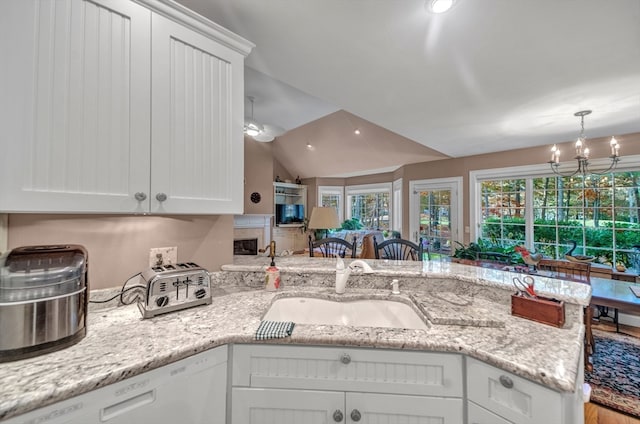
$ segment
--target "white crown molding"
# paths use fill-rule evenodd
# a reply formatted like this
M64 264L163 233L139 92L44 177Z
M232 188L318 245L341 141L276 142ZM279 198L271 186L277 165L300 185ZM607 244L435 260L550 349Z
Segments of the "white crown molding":
M255 44L234 33L218 24L171 0L133 0L136 2L168 18L178 22L204 35L213 39L239 53L246 57L252 50L255 46Z

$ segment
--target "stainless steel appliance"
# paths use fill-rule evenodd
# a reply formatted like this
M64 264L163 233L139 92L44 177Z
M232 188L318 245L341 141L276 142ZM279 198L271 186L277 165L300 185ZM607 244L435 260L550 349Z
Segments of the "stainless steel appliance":
M88 257L86 249L79 245L51 245L49 246L29 246L13 249L0 257L0 362L23 359L67 347L77 342L86 335L86 314L88 302Z
M161 314L204 304L209 304L212 302L209 272L192 262L186 262L173 265L155 266L144 271L141 276L147 288L145 299L137 303L143 318L149 318Z

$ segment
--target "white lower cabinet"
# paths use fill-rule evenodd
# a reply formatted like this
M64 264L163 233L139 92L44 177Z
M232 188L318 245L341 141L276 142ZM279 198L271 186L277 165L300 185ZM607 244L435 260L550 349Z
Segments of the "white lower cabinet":
M30 424L37 423L58 424L94 424L169 423L192 424L224 424L226 420L227 360L227 346L222 346L142 374L124 380L73 398L9 419L6 424Z
M458 424L463 422L462 356L454 354L348 348L262 345L234 345L233 352L232 401L231 422L235 424L248 423L254 424L275 422L282 423L372 423L376 422L393 423L411 422L420 423Z
M472 358L466 358L467 382L467 394L469 417L469 424L499 423L528 424L555 423L568 423L580 424L584 422L582 395L582 374L577 378L578 382L574 393L555 391L531 381L494 367ZM490 413L498 416L488 415Z
M473 402L469 401L467 404L468 416L468 424L512 424L512 423L497 415L479 406Z
M295 227L290 228L282 227L272 227L272 238L276 243L278 251L285 250L299 251L308 248L308 235L302 232L301 228Z
M462 400L458 398L446 398L368 393L252 388L232 388L232 423L243 424L267 424L274 423L283 424L360 423L420 423L457 424L462 423Z

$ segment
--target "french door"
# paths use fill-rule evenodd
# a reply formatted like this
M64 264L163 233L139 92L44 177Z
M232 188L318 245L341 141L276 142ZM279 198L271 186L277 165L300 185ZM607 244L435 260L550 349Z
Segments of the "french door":
M454 248L454 242L461 239L460 229L462 225L462 177L457 177L448 178L411 181L409 189L410 195L409 205L410 233L413 240L417 242L422 237L423 243L430 253L437 253L450 256Z

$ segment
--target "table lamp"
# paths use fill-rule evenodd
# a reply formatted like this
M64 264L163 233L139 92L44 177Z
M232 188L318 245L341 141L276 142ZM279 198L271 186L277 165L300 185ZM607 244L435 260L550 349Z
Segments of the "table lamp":
M341 226L339 220L336 209L332 207L314 207L312 211L308 226L308 228L315 230L325 230L325 238L327 237L329 229L339 228Z

